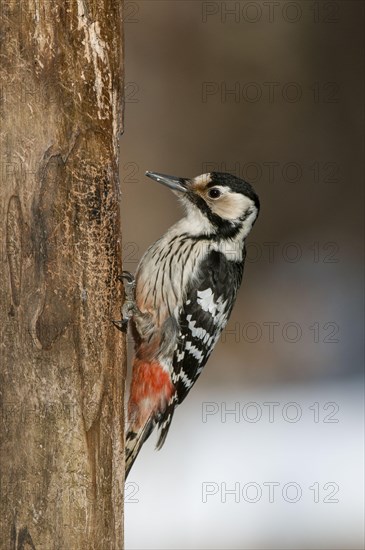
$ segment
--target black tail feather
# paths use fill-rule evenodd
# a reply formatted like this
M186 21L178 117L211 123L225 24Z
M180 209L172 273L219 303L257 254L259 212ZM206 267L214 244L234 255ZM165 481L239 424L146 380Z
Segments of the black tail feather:
M156 446L156 450L160 450L165 442L171 423L176 406L177 400L175 393L174 396L170 400L166 410L158 421L158 425L160 432L158 440Z
M125 477L126 479L144 443L148 438L152 432L155 425L154 417L150 417L144 426L137 432L130 428L126 436L126 466Z

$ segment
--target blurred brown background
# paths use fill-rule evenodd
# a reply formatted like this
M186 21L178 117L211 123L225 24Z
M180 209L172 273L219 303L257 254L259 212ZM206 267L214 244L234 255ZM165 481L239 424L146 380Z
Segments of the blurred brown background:
M144 250L182 215L175 198L167 189L144 177L145 170L189 177L213 170L231 172L253 183L262 203L261 214L250 236L243 284L229 324L197 385L177 413L164 450L155 454L152 440L138 458L131 478L138 502L127 502L127 548L362 548L362 487L361 448L362 429L363 299L362 227L363 215L363 123L364 3L349 1L239 2L161 1L126 1L125 14L126 46L126 122L121 144L121 160L124 268L134 271ZM265 493L256 504L230 494L223 503L222 483L232 486L253 482L262 485L266 481L296 481L304 493L295 505L283 499L270 503ZM323 488L330 481L339 485L339 503L326 504L323 494L316 503L309 486L316 482ZM296 423L285 418L288 402L298 404L303 415ZM202 492L208 479L219 490L204 503ZM245 419L246 403L255 403L250 413L263 412L257 423ZM222 407L234 409L239 402L239 418L223 416ZM206 402L217 404L216 412L204 421ZM269 420L267 402L278 403L273 423ZM333 423L325 421L325 415L335 410Z

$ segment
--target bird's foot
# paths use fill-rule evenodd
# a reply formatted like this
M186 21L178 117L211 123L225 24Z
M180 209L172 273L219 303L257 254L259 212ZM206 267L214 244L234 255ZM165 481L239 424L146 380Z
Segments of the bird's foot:
M135 302L135 278L131 273L127 271L123 271L121 275L118 276L118 279L124 284L125 298L122 308L122 320L113 320L113 323L119 331L126 332L127 330L128 324L133 315L138 312L138 309Z

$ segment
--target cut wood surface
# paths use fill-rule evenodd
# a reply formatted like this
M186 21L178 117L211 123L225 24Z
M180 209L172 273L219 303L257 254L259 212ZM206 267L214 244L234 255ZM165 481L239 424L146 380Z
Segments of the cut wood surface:
M0 226L1 250L0 323L1 337L0 374L1 424L0 457L1 461L0 548L50 550L122 549L123 545L124 422L123 409L125 341L111 322L120 316L122 289L117 277L121 270L120 226L119 211L118 140L122 124L122 18L120 2L113 0L14 0L0 4L1 39L0 60L1 91L0 102Z

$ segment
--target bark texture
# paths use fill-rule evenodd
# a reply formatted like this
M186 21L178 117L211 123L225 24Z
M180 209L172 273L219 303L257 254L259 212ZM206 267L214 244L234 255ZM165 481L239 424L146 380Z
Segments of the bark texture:
M120 549L123 543L123 441L124 341L110 321L120 315L121 289L116 277L121 270L118 167L118 139L122 122L122 55L121 6L117 0L0 0L0 66L1 86L0 109L0 236L1 240L0 287L0 343L1 455L0 548L8 550L33 549L41 550Z

